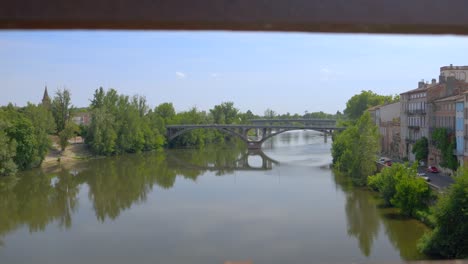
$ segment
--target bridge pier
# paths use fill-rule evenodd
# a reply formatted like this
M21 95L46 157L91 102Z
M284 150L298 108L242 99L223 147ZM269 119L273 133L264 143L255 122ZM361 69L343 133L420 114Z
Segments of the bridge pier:
M328 133L324 132L324 143L327 143L327 134Z
M263 142L247 142L247 145L248 149L253 150L258 149L256 150L261 149L261 146Z

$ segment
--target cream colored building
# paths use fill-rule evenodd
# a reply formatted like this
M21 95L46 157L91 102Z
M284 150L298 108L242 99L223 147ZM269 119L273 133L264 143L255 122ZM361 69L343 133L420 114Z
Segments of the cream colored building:
M452 64L449 66L444 66L440 68L440 75L446 77L454 76L457 80L468 82L468 66L453 66Z

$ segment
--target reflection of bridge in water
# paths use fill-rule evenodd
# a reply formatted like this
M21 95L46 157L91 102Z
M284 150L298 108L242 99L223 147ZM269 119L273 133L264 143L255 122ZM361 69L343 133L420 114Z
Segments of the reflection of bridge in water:
M254 150L250 149L242 154L236 159L226 164L216 164L214 163L206 165L199 165L188 163L174 155L168 155L168 160L172 161L176 166L184 168L189 169L211 171L253 171L270 170L273 168L273 164L277 165L281 164L279 162L267 156L263 151L259 150ZM262 161L260 166L256 166L249 163L249 157L260 157Z
M287 131L298 130L313 130L321 132L324 134L324 141L326 142L328 133L329 135L335 130L341 130L345 128L336 127L336 120L326 119L257 119L255 120L251 120L252 124L246 125L201 124L171 125L166 126L167 130L167 139L170 141L183 134L196 129L215 129L238 137L246 143L249 149L260 149L263 143L270 138ZM253 133L255 137L250 137Z

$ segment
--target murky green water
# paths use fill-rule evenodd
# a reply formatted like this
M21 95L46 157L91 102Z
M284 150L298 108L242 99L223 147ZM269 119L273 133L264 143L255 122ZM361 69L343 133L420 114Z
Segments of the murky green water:
M264 145L264 153L248 153L245 149L233 146L200 150L170 150L165 152L123 156L87 161L68 169L58 168L50 172L35 170L24 173L19 177L2 179L0 183L0 263L222 263L228 260L251 260L255 263L325 263L380 262L419 259L426 258L416 252L416 243L427 227L413 220L402 219L391 209L380 209L378 199L368 191L352 188L345 178L334 175L327 165L331 162L330 147L317 133L301 131L280 135Z

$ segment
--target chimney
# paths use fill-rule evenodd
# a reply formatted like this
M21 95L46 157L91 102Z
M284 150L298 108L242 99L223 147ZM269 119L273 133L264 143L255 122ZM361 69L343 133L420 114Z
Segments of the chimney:
M434 77L431 81L431 84L436 84L436 79Z
M425 85L424 80L422 80L418 82L418 90L420 88L424 88Z

